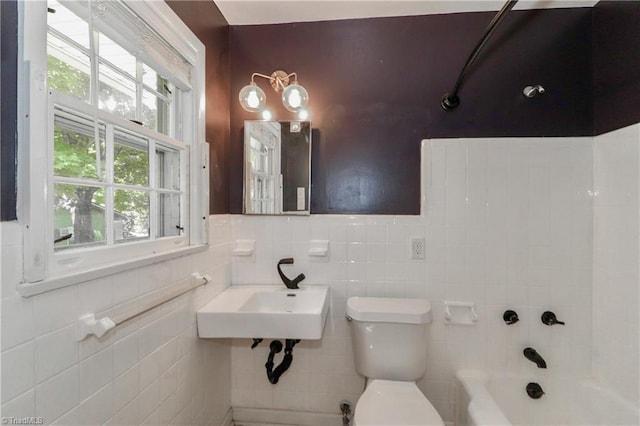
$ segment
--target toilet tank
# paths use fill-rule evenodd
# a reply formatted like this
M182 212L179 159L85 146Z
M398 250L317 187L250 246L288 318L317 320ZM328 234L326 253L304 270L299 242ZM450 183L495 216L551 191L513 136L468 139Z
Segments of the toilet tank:
M405 381L413 381L423 376L426 369L427 326L432 321L431 306L427 299L352 297L347 300L346 314L350 324L355 366L359 374L371 379L379 379Z

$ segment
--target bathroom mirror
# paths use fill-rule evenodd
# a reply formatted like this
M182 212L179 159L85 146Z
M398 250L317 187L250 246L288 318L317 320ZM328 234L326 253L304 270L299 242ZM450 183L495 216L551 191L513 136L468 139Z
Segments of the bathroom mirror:
M243 210L245 214L270 215L292 214L297 215L308 215L310 198L311 128L310 121L244 121L244 202Z

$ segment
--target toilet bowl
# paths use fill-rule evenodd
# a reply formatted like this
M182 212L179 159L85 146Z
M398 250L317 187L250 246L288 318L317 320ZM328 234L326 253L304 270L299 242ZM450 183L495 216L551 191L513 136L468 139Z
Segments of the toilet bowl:
M430 402L422 393L414 382L393 381L385 380L373 380L368 384L367 388L358 401L355 409L354 422L355 426L380 426L403 425L444 426L443 422L437 411Z
M354 416L354 425L361 426L445 425L437 411L416 385L415 380L424 375L426 368L427 325L431 320L431 308L427 299L414 299L352 297L347 300L347 318L350 324L356 369L359 373L367 378L367 387L356 404Z

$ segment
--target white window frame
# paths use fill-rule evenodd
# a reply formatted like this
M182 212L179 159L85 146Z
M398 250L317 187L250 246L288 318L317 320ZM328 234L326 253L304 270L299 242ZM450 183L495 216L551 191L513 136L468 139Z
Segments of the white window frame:
M206 249L208 240L208 145L205 141L205 47L166 3L133 1L126 4L189 62L192 68L190 85L191 91L185 91L182 112L182 139L187 145L183 151L187 155L185 179L186 200L189 206L184 222L189 224L184 238L167 238L141 243L127 243L108 248L71 250L54 253L53 246L52 160L53 148L49 132L50 108L49 92L46 85L47 65L47 1L19 1L19 30L18 103L19 118L18 129L18 219L23 229L23 280L17 287L21 295L28 296L192 253ZM117 125L135 126L124 120ZM136 132L144 132L143 128L136 127Z

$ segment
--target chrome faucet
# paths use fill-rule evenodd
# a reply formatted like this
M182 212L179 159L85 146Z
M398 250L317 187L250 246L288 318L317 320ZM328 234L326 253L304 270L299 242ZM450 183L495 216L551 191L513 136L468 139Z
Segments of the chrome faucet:
M525 357L536 364L538 368L547 368L546 363L542 357L538 354L536 350L530 347L526 347L523 352Z
M284 258L279 261L277 265L277 269L280 277L287 288L292 289L299 289L298 284L299 283L306 278L304 274L300 274L292 280L285 276L281 269L281 264L294 264L294 258Z

